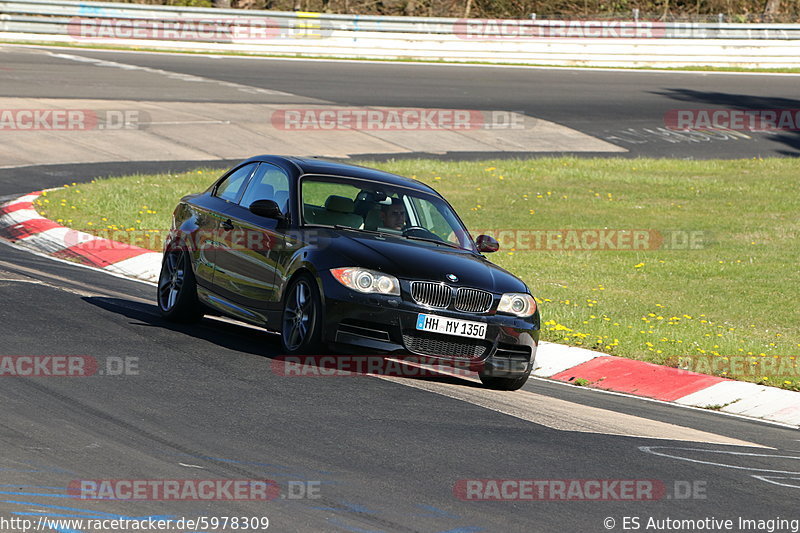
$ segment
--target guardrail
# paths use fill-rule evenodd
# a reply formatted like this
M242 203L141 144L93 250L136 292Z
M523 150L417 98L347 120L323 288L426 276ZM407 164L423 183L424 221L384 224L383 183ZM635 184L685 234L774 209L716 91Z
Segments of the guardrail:
M251 52L287 55L495 62L499 63L572 64L612 66L657 66L718 65L800 67L800 24L758 24L625 21L503 20L366 16L295 12L257 11L57 0L0 0L0 36L7 40L67 42L89 44L135 45L156 48Z

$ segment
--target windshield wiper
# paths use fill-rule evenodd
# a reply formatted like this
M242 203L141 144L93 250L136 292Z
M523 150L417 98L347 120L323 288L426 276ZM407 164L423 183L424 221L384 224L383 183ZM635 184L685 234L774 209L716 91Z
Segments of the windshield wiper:
M360 228L356 228L351 226L336 224L331 227L336 229L356 231L383 236L390 236L391 234L375 230L371 230Z
M409 235L405 235L397 233L389 233L375 230L371 230L344 225L338 224L331 226L328 226L337 229L348 230L373 234L385 237L396 237L422 241L426 242L430 242L435 244L439 244L458 249L467 250L456 244L441 240Z
M461 246L451 242L423 237L408 235L401 235L401 236L411 240L416 240L434 243L437 244L446 245L446 246L464 250Z

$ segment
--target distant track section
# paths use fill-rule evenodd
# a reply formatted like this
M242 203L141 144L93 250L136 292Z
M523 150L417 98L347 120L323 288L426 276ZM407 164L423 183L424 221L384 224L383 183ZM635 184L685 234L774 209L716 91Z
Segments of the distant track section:
M64 0L0 0L0 39L31 42L54 42L84 45L134 46L173 50L235 52L312 57L433 60L552 65L618 66L635 67L648 66L671 67L696 65L787 68L800 66L800 24L691 23L647 21L584 21L499 19L495 20L344 15L304 12L250 11L94 2L90 5Z

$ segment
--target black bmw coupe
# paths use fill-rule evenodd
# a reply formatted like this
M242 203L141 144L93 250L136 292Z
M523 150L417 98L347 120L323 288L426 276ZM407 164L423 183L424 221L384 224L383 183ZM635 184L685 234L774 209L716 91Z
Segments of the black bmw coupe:
M482 254L498 250L498 241L484 234L473 240L452 207L432 188L415 180L372 169L314 159L262 155L244 161L223 175L207 191L183 197L175 210L158 285L158 304L165 319L188 322L210 313L227 315L280 333L285 354L321 354L327 350L389 354L417 354L438 362L478 371L484 386L505 390L518 390L530 376L538 344L540 323L536 302L523 281L487 260Z

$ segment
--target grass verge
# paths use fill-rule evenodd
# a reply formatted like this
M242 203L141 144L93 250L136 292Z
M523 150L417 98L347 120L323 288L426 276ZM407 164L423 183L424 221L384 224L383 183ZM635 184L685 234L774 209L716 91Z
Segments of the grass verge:
M406 160L362 163L418 179L435 187L452 203L470 229L494 232L505 246L489 258L523 278L541 304L544 340L579 346L636 359L800 390L800 309L794 301L800 281L797 265L800 261L800 195L796 161L789 159L710 161L544 158L540 159L469 162ZM70 185L41 197L37 206L41 213L68 226L97 234L159 234L169 227L172 208L183 194L203 190L218 176L220 171L201 169L181 174L124 177ZM585 250L547 244L547 233L538 244L535 230L605 230L646 230L648 246L639 249Z

